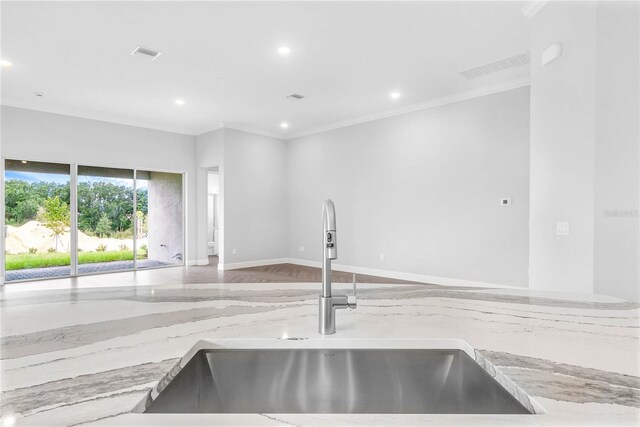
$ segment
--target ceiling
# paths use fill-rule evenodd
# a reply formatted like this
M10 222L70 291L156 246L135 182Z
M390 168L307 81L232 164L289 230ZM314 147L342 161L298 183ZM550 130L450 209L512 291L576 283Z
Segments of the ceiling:
M1 104L197 135L225 125L287 136L408 108L413 105L528 78L527 65L468 80L460 75L461 71L528 51L529 47L529 23L521 11L523 2L94 2L1 2L1 56L14 65L2 69ZM137 45L163 52L156 60L129 55ZM301 101L289 101L284 97L296 92L305 96ZM289 46L292 52L285 57L277 52L280 46ZM395 90L402 94L395 100L388 95ZM291 124L286 131L279 126L282 121ZM175 105L174 99L184 99L184 106Z

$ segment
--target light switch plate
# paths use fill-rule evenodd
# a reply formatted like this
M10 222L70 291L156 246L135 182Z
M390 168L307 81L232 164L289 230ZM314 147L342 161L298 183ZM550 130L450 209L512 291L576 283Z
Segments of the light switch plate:
M569 222L563 221L559 221L557 222L556 223L556 235L567 236L569 235Z

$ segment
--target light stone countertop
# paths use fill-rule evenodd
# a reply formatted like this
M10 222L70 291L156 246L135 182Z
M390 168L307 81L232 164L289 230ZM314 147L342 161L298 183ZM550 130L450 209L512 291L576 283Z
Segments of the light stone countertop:
M640 362L638 304L607 297L507 289L487 289L398 284L361 284L357 310L337 312L337 334L321 339L316 331L318 283L258 283L143 286L99 286L74 289L19 289L17 284L6 286L0 301L2 417L15 417L15 425L120 425L210 425L214 422L229 425L438 425L465 426L562 425L637 426L640 421ZM142 414L130 412L156 383L200 340L256 338L280 339L292 337L328 340L376 339L464 340L512 380L548 412L540 415L392 415L270 414L222 415ZM351 285L334 284L335 294Z

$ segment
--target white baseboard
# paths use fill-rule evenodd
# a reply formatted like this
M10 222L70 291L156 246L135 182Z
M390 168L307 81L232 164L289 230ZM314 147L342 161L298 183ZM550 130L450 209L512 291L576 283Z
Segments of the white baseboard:
M337 264L332 264L333 269L337 271L389 278L424 283L446 286L467 287L490 288L523 289L515 286L450 278L411 273L352 266ZM305 260L293 258L280 258L276 259L270 259L221 264L217 265L220 270L229 270L287 263L292 264L320 268L322 262Z
M333 264L332 268L337 271L375 276L424 283L446 286L468 287L489 288L521 289L525 288L508 285L489 283L450 278L411 273L351 266L338 264ZM297 259L293 258L288 258L285 262L298 265L320 268L322 262Z
M323 264L319 261L315 261L305 260L293 258L287 258L287 263L304 266L310 267L321 268ZM332 265L335 267L335 264Z
M251 261L240 262L220 264L218 266L218 270L230 270L243 268L247 268L261 266L278 264L289 263L288 258L280 258L276 259L271 259Z

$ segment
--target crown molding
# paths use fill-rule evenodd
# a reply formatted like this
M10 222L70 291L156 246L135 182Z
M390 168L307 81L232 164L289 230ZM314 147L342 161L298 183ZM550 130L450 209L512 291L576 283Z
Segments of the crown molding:
M207 130L202 130L196 133L196 137L197 135L198 137L206 134L212 132L222 129L224 129L224 123L222 122L218 122L213 126L215 127L208 128L204 128Z
M521 11L529 20L533 18L550 0L533 0L528 2L522 7Z
M222 122L222 127L224 128L255 134L268 137L280 139L286 139L282 133L274 132L248 126L240 124L234 123Z
M437 98L419 103L410 105L385 112L342 121L302 131L283 138L289 140L359 124L428 109L475 98L518 88L527 86L531 83L529 77L519 79L506 82L448 96Z
M111 123L191 136L200 136L213 131L225 128L283 140L289 140L337 129L377 120L432 108L526 86L530 85L530 79L527 77L448 96L438 98L371 115L354 118L302 131L289 135L235 123L223 122L217 122L215 126L204 131L196 132L190 130L167 127L161 127L138 121L121 120L102 115L78 114L76 112L62 109L52 109L40 108L36 109L31 106L13 102L2 102L3 106L25 109L42 112Z
M7 101L3 100L1 104L3 106L17 108L39 112L60 115L68 117L85 119L120 125L136 127L152 130L173 133L190 136L196 136L199 134L187 129L159 126L142 121L132 120L124 120L111 117L107 115L79 113L75 110L55 108L46 108L39 107L35 109L33 105L17 102Z

